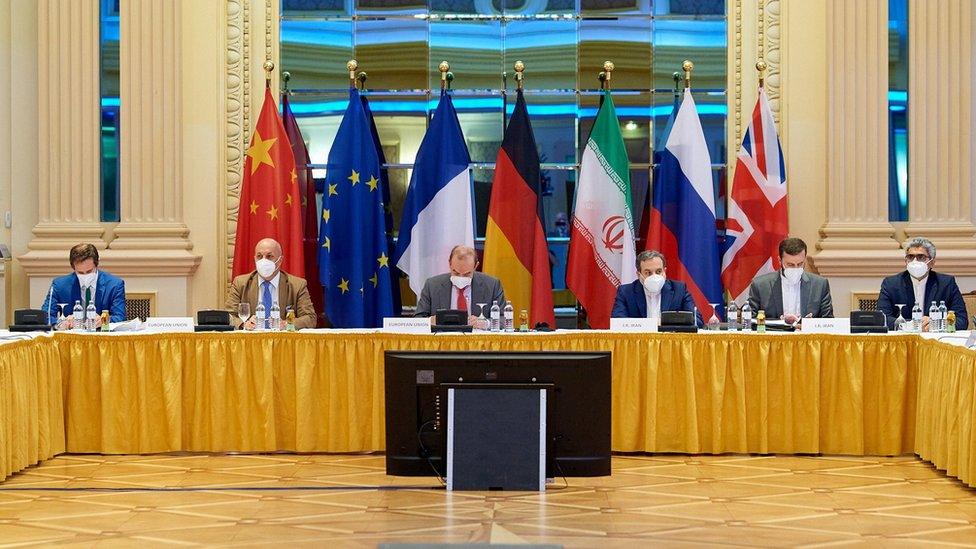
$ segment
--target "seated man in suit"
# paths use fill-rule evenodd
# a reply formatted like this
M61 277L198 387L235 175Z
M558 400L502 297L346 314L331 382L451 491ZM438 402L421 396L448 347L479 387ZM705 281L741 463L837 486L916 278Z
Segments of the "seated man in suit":
M780 319L794 325L800 318L833 318L832 300L828 280L822 277L805 271L807 247L804 241L798 238L787 238L779 243L779 255L782 266L781 270L756 277L751 284L749 290L749 304L753 311L764 310L767 319Z
M929 331L929 320L928 313L931 302L945 301L947 309L956 312L956 330L965 330L968 326L967 309L960 290L953 276L936 272L931 270L935 263L936 247L929 239L922 237L914 237L905 244L905 252L906 270L885 278L882 282L878 303L878 309L886 314L889 328L894 327L894 322L901 312L902 317L910 320L912 309L917 302L923 309L922 331ZM904 310L898 311L896 305L904 305Z
M232 321L238 327L242 322L236 317L239 304L243 301L250 304L251 316L244 323L244 329L253 329L256 324L255 310L259 299L264 306L268 315L273 303L277 302L281 312L281 327L284 327L287 307L295 311L295 329L312 328L316 326L316 315L307 286L306 280L279 270L283 260L282 248L275 239L265 238L258 242L255 248L255 271L236 277L232 282L226 306L231 313Z
M479 317L474 314L482 312L472 307L478 304L484 304L484 316L488 318L492 303L497 302L500 308L504 308L505 298L501 282L495 278L475 270L478 265L476 251L469 246L458 245L452 249L449 258L449 272L431 277L425 283L418 300L415 315L419 317L431 316L439 310L451 309L468 311L468 325L475 325Z
M96 327L101 326L101 312L108 309L111 322L125 322L125 288L123 280L107 272L98 269L99 255L97 248L93 244L83 243L73 246L69 252L69 260L73 273L54 279L41 309L48 311L49 319L54 319L58 313L58 304L66 304L64 313L66 318L62 327L73 328L72 308L75 302L79 302L86 310L89 303L94 303L96 311L99 315L96 319Z
M644 251L636 256L636 264L638 279L630 283L618 287L611 316L617 318L660 318L661 312L676 311L685 311L694 312L698 326L703 326L702 319L686 286L683 282L666 279L666 260L662 253L655 251Z

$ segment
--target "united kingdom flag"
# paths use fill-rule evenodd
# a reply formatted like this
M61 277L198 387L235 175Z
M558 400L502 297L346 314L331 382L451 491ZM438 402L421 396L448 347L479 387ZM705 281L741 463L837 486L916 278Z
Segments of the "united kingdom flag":
M756 276L780 269L778 245L788 234L787 188L785 163L777 134L774 120L765 91L760 86L757 102L738 154L732 187L729 197L726 227L726 248L724 252L721 279L732 299L740 300L747 293L750 283Z

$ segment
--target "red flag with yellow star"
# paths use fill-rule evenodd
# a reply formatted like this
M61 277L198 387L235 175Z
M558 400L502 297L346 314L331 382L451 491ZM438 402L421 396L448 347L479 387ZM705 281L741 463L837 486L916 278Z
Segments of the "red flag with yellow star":
M301 197L298 187L298 178L292 149L270 89L266 88L264 103L255 128L250 145L246 152L240 196L233 268L233 276L249 273L255 269L254 252L257 242L264 238L273 238L281 244L283 253L281 269L292 275L304 277L305 271L304 261Z

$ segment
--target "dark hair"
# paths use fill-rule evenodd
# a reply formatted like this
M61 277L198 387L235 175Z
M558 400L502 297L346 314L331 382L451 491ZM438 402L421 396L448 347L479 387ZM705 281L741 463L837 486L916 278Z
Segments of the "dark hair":
M99 263L99 256L97 248L93 245L89 243L81 243L72 247L69 254L69 259L72 269L78 263L85 261L92 258L96 267Z
M799 254L802 252L807 252L807 245L801 238L791 237L781 241L779 245L779 255L781 258L784 254L795 255Z
M641 252L636 256L635 265L638 272L640 272L642 262L657 258L661 259L663 267L667 267L666 257L660 252L655 250L646 250Z

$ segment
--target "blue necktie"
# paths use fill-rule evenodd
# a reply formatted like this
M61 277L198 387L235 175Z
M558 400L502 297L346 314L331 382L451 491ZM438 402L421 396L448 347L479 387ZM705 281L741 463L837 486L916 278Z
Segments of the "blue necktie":
M264 281L263 286L262 302L264 306L266 318L270 318L271 309L272 305L271 285L269 281Z

